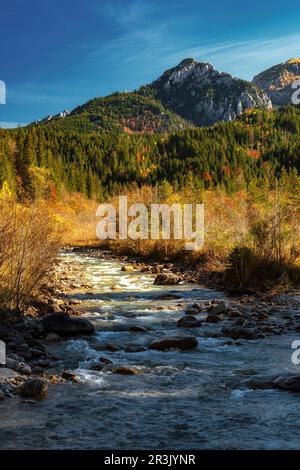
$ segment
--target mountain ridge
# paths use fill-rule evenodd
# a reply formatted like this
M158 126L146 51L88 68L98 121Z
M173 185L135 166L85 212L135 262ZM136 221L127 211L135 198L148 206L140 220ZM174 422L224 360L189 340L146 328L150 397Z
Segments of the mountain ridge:
M246 111L255 108L266 111L271 110L273 105L283 105L290 102L292 81L300 75L300 59L291 59L284 63L272 67L255 76L252 82L235 77L225 72L218 72L211 63L205 62L199 62L192 58L185 58L178 65L167 70L157 79L131 92L117 92L107 96L92 99L82 105L78 106L72 111L64 111L54 116L50 116L34 124L65 126L71 129L86 131L93 131L102 130L110 132L124 132L129 134L148 133L169 133L196 126L201 127L210 126L222 121L234 121Z

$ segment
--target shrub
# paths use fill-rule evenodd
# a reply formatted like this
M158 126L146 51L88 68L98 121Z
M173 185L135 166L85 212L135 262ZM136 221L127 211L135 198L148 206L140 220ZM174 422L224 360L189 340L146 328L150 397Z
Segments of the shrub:
M60 244L59 237L52 219L48 214L47 210L41 205L37 204L30 207L18 205L14 200L5 198L0 201L0 303L2 307L7 307L12 309L21 310L32 293L37 292L39 287L44 280L50 267L51 267L58 252Z

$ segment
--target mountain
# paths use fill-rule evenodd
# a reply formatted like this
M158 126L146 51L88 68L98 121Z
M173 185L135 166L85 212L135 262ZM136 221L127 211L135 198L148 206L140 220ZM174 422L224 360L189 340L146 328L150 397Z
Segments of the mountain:
M109 96L93 99L75 109L71 113L65 111L55 116L49 116L38 124L50 124L71 130L92 131L102 130L131 133L168 133L196 126L203 126L212 125L220 121L233 121L245 111L250 108L269 109L273 106L266 93L254 84L217 71L211 64L198 62L192 59L185 59L178 66L166 71L162 76L152 83L132 92L115 93Z
M211 64L198 62L192 59L185 59L176 67L166 71L160 78L148 86L153 91L155 98L162 102L164 106L182 117L198 126L204 126L211 125L220 121L233 121L247 109L250 108L271 109L272 105L270 100L266 94L254 84L231 76L230 74L217 72Z
M253 82L256 85L266 92L274 105L283 106L291 103L292 99L292 95L295 90L292 89L292 85L295 80L300 80L300 58L295 58L287 61L287 62L276 65L266 70L254 77Z
M104 130L116 132L137 133L164 133L173 132L193 126L179 116L167 109L157 100L152 96L144 96L134 92L113 93L115 94L106 97L93 99L75 109L71 113L65 112L61 113L53 117L50 116L39 123L45 124L49 123L72 130L92 131L93 130Z

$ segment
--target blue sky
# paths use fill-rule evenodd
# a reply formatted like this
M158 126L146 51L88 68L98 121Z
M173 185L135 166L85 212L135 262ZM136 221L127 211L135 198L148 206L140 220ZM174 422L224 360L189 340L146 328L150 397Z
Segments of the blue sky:
M84 0L0 0L0 79L7 83L7 105L0 105L0 125L9 126L28 122L65 109L71 109L93 97L105 95L117 90L131 90L158 77L164 70L176 65L187 56L201 61L211 62L217 69L250 80L255 74L272 65L300 55L300 11L298 2L291 0L284 2L276 0L252 0L248 2L240 0Z

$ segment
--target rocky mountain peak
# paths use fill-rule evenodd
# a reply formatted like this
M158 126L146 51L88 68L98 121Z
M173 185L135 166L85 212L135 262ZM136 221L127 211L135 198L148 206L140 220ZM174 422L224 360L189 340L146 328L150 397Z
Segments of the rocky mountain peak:
M285 62L274 66L262 72L253 78L253 83L255 84L267 93L273 104L279 106L283 106L291 103L293 93L294 89L291 87L296 80L300 80L300 58L292 58Z
M167 71L157 80L150 85L156 96L164 105L185 119L190 121L197 125L203 126L213 124L219 121L228 121L235 120L245 109L256 107L264 109L271 108L271 103L265 93L249 82L237 79L226 73L220 73L210 63L198 62L193 59L184 59L179 65Z

